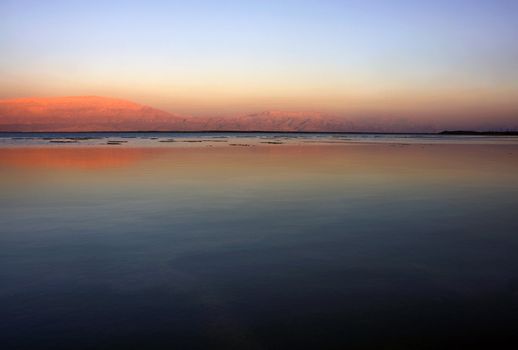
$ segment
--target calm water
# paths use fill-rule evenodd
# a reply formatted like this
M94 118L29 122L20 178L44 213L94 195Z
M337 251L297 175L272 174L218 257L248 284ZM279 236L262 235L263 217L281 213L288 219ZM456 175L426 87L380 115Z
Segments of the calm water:
M508 341L518 345L518 176L518 138L401 135L167 134L0 134L0 348L4 349L199 349L378 348L387 349L456 348L463 346L494 348Z

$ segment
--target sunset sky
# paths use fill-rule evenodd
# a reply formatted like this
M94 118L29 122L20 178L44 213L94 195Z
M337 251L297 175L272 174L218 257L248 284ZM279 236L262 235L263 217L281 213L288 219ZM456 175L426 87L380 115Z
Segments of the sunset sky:
M127 99L172 112L197 116L228 115L269 110L316 111L347 117L382 116L400 116L422 120L438 120L445 119L498 121L502 125L518 125L518 0L357 1L320 0L308 1L52 1L0 0L0 98L87 95L107 96Z

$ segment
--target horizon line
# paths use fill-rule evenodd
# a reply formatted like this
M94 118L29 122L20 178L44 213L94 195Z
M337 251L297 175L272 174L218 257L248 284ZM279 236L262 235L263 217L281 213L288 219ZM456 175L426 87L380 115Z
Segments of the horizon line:
M253 134L251 133L264 134L354 134L359 135L363 134L378 135L425 135L468 136L474 136L478 135L483 136L518 136L518 130L496 131L450 130L446 130L435 132L379 132L359 131L361 132L347 131L288 131L266 130L255 131L251 130L242 131L236 130L203 130L181 131L169 130L171 131L143 130L119 131L113 130L115 131L0 131L0 134L47 134L51 133L58 134L74 134L97 133L101 134L110 133L115 133L119 134L128 133L181 133L185 134L194 133L238 133Z

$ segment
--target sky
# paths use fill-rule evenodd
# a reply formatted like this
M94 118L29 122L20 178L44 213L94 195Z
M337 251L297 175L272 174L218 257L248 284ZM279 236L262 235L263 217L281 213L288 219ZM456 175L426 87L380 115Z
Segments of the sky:
M398 116L420 120L459 120L518 125L518 0L355 1L339 0L185 1L53 1L0 0L0 98L93 95L123 98L172 112L197 116L219 116L249 113L267 110L316 111L345 117Z

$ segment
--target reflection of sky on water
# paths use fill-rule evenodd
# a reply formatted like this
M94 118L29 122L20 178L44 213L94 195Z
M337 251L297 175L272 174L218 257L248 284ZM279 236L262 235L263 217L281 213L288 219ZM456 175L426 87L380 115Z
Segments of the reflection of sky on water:
M255 348L331 345L391 345L401 348L441 343L446 338L452 343L483 342L489 338L509 339L517 323L514 313L518 288L517 225L515 218L518 207L518 146L505 144L482 145L470 144L402 145L389 143L352 145L307 144L295 146L267 145L252 147L91 147L68 146L0 148L0 227L0 301L3 311L0 335L12 348L54 343L56 348L75 346L137 346L148 347L183 346Z

